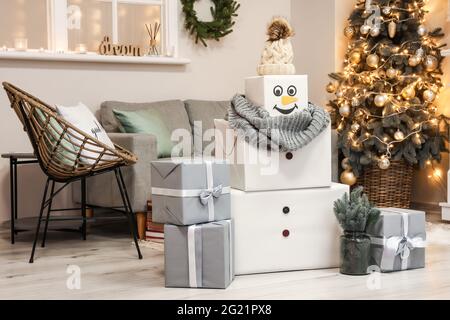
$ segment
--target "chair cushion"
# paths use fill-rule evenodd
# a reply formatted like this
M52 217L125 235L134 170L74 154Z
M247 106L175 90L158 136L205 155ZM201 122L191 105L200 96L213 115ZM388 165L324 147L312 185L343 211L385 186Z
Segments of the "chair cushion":
M75 106L69 107L58 105L56 107L59 114L68 122L78 129L101 142L114 150L115 146L108 136L106 132L89 108L81 103ZM84 149L81 152L81 161L88 164L93 164L97 162L97 159L104 148L92 145L93 141L89 141L90 143L86 144ZM84 137L78 133L69 129L74 137L70 137L72 141L75 145L81 145ZM114 160L115 156L104 155L101 160ZM91 149L91 151L86 149Z
M171 133L177 129L185 129L191 132L188 116L183 102L179 100L169 100L171 101L166 101L147 103L131 103L115 101L107 101L102 103L100 114L100 121L107 132L120 132L120 124L114 114L113 110L120 111L132 111L150 109L156 110L161 116L161 120L164 122Z
M166 157L170 157L172 152L173 144L171 140L171 134L166 124L162 119L161 113L154 109L145 109L133 111L122 111L113 109L114 114L121 124L120 130L124 133L145 133L154 135L157 139L157 148L158 158Z
M214 129L214 119L225 119L228 109L230 105L230 101L215 101L193 100L187 100L185 103L191 127L195 136L193 141L202 141L203 143L198 145L194 145L194 153L198 155L202 154L205 149L214 139L214 135L211 136L211 141L203 141L203 138L206 131L210 129ZM199 136L200 132L202 136Z

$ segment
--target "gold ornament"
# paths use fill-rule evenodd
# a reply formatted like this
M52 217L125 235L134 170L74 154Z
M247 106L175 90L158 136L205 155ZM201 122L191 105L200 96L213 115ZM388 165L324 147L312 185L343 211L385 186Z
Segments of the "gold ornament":
M389 68L386 72L387 77L391 79L396 78L398 74L398 70L394 68Z
M380 169L385 170L389 168L390 166L390 160L386 157L384 156L379 160L378 165Z
M329 93L334 93L336 89L335 85L333 83L329 83L326 87L326 91Z
M349 105L347 104L342 105L339 109L339 112L342 117L348 117L350 115L351 109Z
M427 28L423 25L419 25L417 31L417 33L421 36L425 36L427 32Z
M380 29L375 27L376 28L372 28L370 32L370 34L372 37L376 37L380 35Z
M415 97L416 93L414 86L406 86L402 91L402 96L407 100L409 100Z
M348 38L350 39L354 37L355 33L355 31L354 27L350 26L349 26L344 29L344 35Z
M361 26L360 30L361 34L366 35L370 32L371 28L369 25L364 24L364 25Z
M425 58L424 64L427 71L430 72L435 71L438 66L438 60L435 56L429 55Z
M416 55L412 56L411 56L408 61L409 66L414 67L418 66L421 62L421 58Z
M347 170L347 171L352 169L350 162L351 161L347 158L344 158L341 163L342 168L345 170Z
M355 65L360 63L361 59L361 53L357 51L353 51L350 55L350 62Z
M436 94L431 90L425 90L423 94L423 97L426 102L430 103L434 101L436 97Z
M366 61L369 66L373 68L377 68L378 67L379 59L378 55L374 54L370 54L367 58Z
M396 24L394 21L391 21L388 25L388 33L390 38L394 38L396 34L397 25Z
M380 95L376 95L374 99L374 102L377 107L384 107L386 103L388 100L388 96L384 94L378 94Z
M352 186L357 183L357 179L353 172L349 170L345 170L341 175L340 178L341 182L347 185Z
M394 138L398 141L403 141L405 137L403 132L399 130L394 134Z
M353 123L351 126L352 133L353 132L355 133L359 131L360 127L361 126L357 123Z

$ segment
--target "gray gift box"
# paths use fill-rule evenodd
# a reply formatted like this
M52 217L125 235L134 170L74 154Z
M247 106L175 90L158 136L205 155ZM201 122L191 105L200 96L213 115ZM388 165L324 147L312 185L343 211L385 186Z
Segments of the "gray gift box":
M164 160L152 161L151 166L152 198L152 217L154 222L159 223L179 225L190 225L215 221L225 220L231 218L230 207L230 189L229 166L226 161L215 160L211 161L194 159L168 159Z
M214 288L225 289L233 281L234 275L233 242L234 233L233 230L233 225L231 220L224 220L205 224L186 226L165 225L164 231L165 235L165 281L166 287L201 288Z
M426 223L425 218L425 212L405 209L389 208L382 208L380 216L378 220L368 226L367 232L371 237L371 265L377 265L384 272L400 271L410 269L425 268Z

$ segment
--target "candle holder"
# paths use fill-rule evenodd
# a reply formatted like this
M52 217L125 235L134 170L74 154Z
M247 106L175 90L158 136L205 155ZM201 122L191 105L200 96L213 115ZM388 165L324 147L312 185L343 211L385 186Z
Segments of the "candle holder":
M15 50L20 51L26 51L28 48L28 39L24 38L18 38L14 40L14 44Z
M87 53L87 49L85 44L78 44L76 47L75 52L79 54L85 54Z
M166 56L169 57L174 57L175 53L175 47L173 46L171 46L167 48L166 52Z

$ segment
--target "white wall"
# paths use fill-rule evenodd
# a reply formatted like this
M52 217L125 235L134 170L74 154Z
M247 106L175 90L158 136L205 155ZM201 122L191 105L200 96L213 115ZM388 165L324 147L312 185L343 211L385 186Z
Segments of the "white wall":
M180 56L189 58L193 61L187 67L102 64L10 61L0 60L0 81L9 81L50 103L72 104L82 101L95 110L103 100L150 101L179 98L207 99L216 100L229 99L237 92L243 92L243 78L254 75L264 44L266 26L274 14L290 17L291 7L291 0L242 0L234 32L218 43L211 43L210 47L205 49L200 45L195 45L182 28L182 19L180 14ZM10 108L5 93L0 91L0 153L31 151L31 147L25 134L19 125L19 121ZM20 177L20 212L22 216L35 215L41 198L44 179L36 167L19 169ZM8 162L2 159L0 163L0 222L9 219L9 169ZM201 1L201 12L211 2Z

